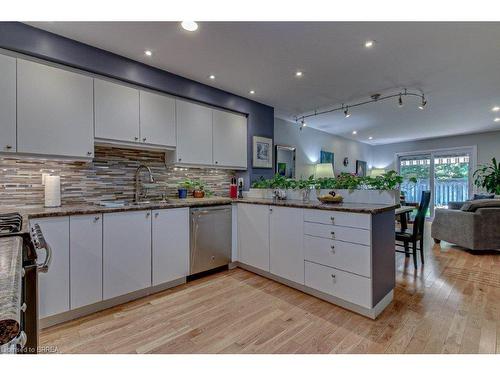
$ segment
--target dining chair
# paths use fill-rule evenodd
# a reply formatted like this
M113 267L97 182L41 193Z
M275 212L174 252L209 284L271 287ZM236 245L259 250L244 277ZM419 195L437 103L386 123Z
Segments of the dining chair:
M396 231L396 246L404 247L404 250L398 250L397 248L395 252L404 253L407 258L411 254L413 258L414 267L417 268L417 251L420 250L420 253L422 264L424 264L423 242L424 234L425 217L430 204L431 192L429 191L423 191L422 194L421 199L413 224L413 228L409 229ZM419 250L417 247L417 241L419 244ZM410 251L410 242L412 246Z

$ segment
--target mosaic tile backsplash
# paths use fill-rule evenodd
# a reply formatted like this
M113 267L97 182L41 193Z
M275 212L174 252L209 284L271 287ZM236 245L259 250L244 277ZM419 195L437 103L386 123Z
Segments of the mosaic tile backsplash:
M159 199L164 195L168 197L177 197L177 187L180 182L186 179L201 179L205 184L206 188L212 191L216 196L228 196L230 181L235 171L206 168L176 168L165 165L165 153L156 151L127 149L115 147L96 145L95 150L95 156L92 162L30 158L10 156L0 156L0 205L12 205L23 206L44 204L44 187L42 183L42 174L47 173L61 176L61 198L62 204L96 203L102 200L121 200L132 201L134 197L134 184L135 171L140 164L144 164L150 167L158 187L147 191L148 198ZM146 176L144 171L141 176L146 182Z

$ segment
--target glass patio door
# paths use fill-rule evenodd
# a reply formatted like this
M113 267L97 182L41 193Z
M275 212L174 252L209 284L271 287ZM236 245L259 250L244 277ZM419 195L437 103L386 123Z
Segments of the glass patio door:
M419 202L423 191L432 190L431 183L432 185L432 164L431 162L432 158L431 154L421 154L417 155L400 156L399 160L399 173L404 179L404 180L400 187L401 193L404 197L404 202L410 204ZM429 209L426 216L431 216L431 209ZM409 181L414 177L417 181L416 183Z
M472 175L473 169L472 164L473 154L473 150L469 148L445 150L438 150L430 152L399 155L398 160L399 173L405 179L401 185L401 192L404 196L407 203L419 203L422 192L428 190L432 192L430 206L426 216L433 217L435 208L447 208L450 202L459 202L466 201L469 197L472 191ZM416 178L416 183L410 182L410 178Z
M469 199L469 193L471 185L471 180L470 155L466 152L449 153L434 153L434 208L448 208L449 202L461 202Z

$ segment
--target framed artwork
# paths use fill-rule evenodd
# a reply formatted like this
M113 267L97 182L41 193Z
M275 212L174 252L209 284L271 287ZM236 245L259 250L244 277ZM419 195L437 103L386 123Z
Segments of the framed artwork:
M321 150L320 153L320 163L331 163L334 168L334 153L332 152Z
M366 161L356 160L356 175L363 177L365 177L367 174L367 163Z
M272 139L263 137L253 136L253 167L258 168L273 168L273 143Z

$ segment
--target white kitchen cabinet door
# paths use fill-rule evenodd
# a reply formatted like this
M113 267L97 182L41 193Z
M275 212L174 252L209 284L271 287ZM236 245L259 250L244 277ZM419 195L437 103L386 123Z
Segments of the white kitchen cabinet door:
M214 165L232 167L236 169L247 169L247 119L244 115L239 115L219 110L213 110L213 161Z
M304 284L304 266L303 243L303 214L302 209L283 207L271 207L270 222L270 272L276 275L300 284Z
M98 302L102 300L102 265L103 261L102 254L102 214L94 215L79 215L70 217L70 307L73 309Z
M204 106L180 100L176 100L177 127L176 128L177 139L176 156L176 163L200 165L212 165L212 109Z
M167 96L144 91L140 91L140 141L144 143L170 147L176 147L176 132L175 99Z
M146 288L151 286L151 211L132 211L103 214L103 298L108 299Z
M153 210L152 237L152 263L153 267L152 276L152 284L157 285L187 276L189 272L189 208L180 208L178 209Z
M47 273L38 273L39 307L39 317L42 318L69 311L70 307L70 260L69 225L69 217L52 217L30 220L30 225L39 224L46 242L52 248L52 259ZM38 263L42 263L45 259L45 252L40 250Z
M139 90L100 79L94 79L95 126L95 137L104 139L131 142L139 142Z
M238 240L239 260L241 263L249 265L265 271L270 271L269 260L270 255L269 246L269 225L270 207L266 205L238 204Z
M72 72L29 61L17 59L17 152L76 157L92 157L94 152L93 119L93 97L92 78Z
M16 152L16 59L8 56L0 55L0 152Z

